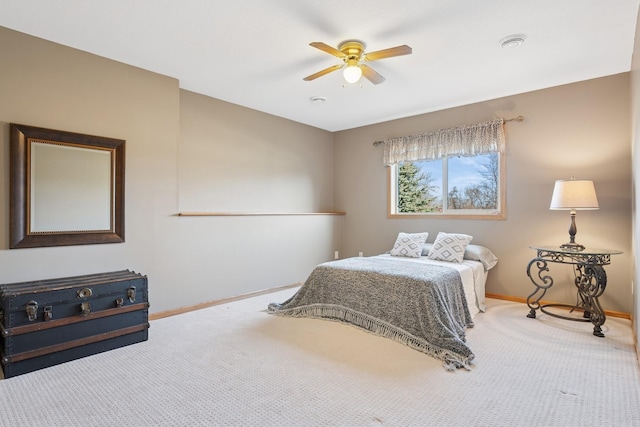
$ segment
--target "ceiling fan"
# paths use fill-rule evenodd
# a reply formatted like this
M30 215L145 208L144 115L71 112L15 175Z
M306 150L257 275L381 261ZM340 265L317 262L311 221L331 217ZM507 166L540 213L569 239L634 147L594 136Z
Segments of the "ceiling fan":
M363 76L374 84L379 84L385 81L385 78L370 67L362 62L368 62L391 57L405 55L413 53L411 47L404 45L398 46L369 53L365 53L365 44L357 40L348 40L339 44L337 49L321 42L313 42L309 45L342 59L344 63L332 66L308 76L302 80L310 81L334 71L344 68L343 75L345 79L348 83L355 83Z

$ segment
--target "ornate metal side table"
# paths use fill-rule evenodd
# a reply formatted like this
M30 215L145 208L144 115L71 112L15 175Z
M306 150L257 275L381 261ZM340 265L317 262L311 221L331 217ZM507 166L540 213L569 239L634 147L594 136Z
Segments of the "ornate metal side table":
M531 249L537 250L537 256L530 261L527 267L527 275L536 287L533 293L528 296L527 301L530 311L527 317L536 319L536 311L539 310L548 315L568 320L592 322L594 326L593 335L604 338L601 327L607 319L598 298L605 292L607 280L606 273L603 266L610 264L610 256L623 253L617 250L587 249L579 251L552 246L532 246ZM564 304L547 304L541 305L540 301L545 295L547 290L553 286L554 281L549 272L548 263L574 265L575 278L574 283L577 289L578 296L576 305ZM583 317L569 317L546 310L552 307L568 308L572 311L576 309L583 311Z

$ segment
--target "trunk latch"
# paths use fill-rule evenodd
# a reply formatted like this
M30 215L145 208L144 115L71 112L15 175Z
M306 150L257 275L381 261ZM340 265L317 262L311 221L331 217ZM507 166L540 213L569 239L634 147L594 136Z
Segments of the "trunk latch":
M36 301L32 300L27 303L26 307L26 311L28 318L29 321L33 321L37 319L38 304Z

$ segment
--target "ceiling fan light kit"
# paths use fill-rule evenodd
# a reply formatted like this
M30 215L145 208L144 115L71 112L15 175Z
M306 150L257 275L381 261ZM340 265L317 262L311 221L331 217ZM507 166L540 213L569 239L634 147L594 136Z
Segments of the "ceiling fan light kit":
M343 72L343 76L346 82L351 83L355 83L359 81L362 76L374 84L379 84L384 82L385 78L363 62L368 62L391 57L411 54L412 50L409 46L403 45L370 53L365 53L365 44L358 40L348 40L339 44L337 49L330 46L322 42L313 42L309 45L342 59L343 64L329 67L304 78L303 80L308 81L314 80L331 72L344 68Z
M345 67L343 73L344 80L348 83L355 83L359 81L362 75L362 70L357 64L350 64Z

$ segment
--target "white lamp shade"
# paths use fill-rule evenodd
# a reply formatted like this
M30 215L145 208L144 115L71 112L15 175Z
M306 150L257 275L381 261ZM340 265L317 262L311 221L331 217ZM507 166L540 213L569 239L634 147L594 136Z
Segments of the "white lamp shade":
M343 74L344 79L349 83L353 83L357 82L360 78L362 74L362 71L360 67L356 65L356 66L349 65L344 69Z
M598 202L593 181L589 180L581 180L572 179L568 180L556 180L550 206L550 210L594 210L599 209Z

